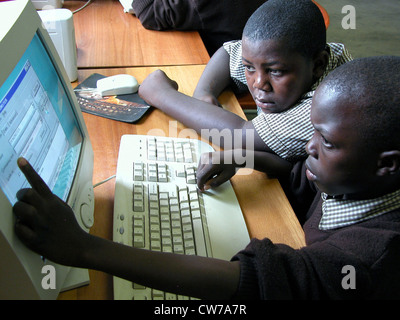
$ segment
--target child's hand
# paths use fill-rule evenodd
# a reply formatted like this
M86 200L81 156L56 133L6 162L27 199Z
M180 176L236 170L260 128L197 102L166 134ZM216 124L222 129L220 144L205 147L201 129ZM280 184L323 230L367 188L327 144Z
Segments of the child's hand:
M205 94L201 96L196 94L196 96L194 93L193 97L199 100L201 100L208 103L215 105L219 107L222 107L222 105L221 105L216 97L210 94Z
M146 77L146 78L142 83L139 88L139 94L145 101L151 105L157 106L159 103L159 99L162 99L166 92L170 90L174 90L174 91L178 90L178 84L167 76L164 71L160 70L156 70Z
M197 184L198 188L202 191L212 188L214 188L229 180L236 172L235 164L233 160L232 153L231 151L226 151L224 152L215 152L203 153L200 158L199 165L197 171Z
M216 97L209 95L208 96L198 97L192 96L195 98L214 105L218 107L222 108L222 105L221 105Z
M79 253L85 238L88 234L80 228L76 220L72 209L64 202L52 193L46 184L25 159L21 158L18 161L18 165L32 187L31 189L20 189L17 194L18 202L13 206L13 211L17 218L15 229L16 234L24 244L32 250L38 253L54 262L69 265L76 265L79 260Z

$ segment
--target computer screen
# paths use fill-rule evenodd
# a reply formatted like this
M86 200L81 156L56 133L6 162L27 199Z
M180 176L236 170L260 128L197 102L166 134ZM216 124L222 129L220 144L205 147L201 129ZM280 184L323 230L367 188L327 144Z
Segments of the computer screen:
M35 34L25 53L11 74L0 89L0 143L2 147L0 151L0 167L2 174L0 178L0 186L12 204L16 201L16 191L29 185L15 164L18 157L23 156L29 161L54 193L62 199L66 201L71 186L80 152L83 137L72 110L70 102L67 98L54 68L38 35Z
M42 258L25 247L14 234L15 218L12 213L12 207L17 200L16 196L17 190L30 186L17 166L18 157L23 156L29 161L54 193L69 204L74 211L80 226L88 232L93 222L93 213L94 201L92 184L93 162L93 153L86 127L68 77L62 63L46 30L42 27L40 19L32 3L28 0L0 2L0 18L2 22L0 39L0 130L0 299L38 298L47 299L56 298L60 291L88 283L88 271L57 265ZM47 286L43 281L53 281L47 277L45 265L52 265L55 286Z

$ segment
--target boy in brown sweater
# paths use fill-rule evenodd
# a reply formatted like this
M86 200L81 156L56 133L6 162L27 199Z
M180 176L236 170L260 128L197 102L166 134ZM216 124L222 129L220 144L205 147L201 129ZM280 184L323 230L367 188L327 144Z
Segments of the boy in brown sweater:
M349 299L400 298L400 112L400 94L398 89L400 81L400 57L377 57L356 60L334 70L318 88L313 99L311 118L315 131L307 147L308 159L294 165L287 183L300 208L297 214L304 227L307 245L297 250L281 244L274 244L268 239L254 240L230 261L223 261L210 258L155 252L124 246L86 233L80 229L70 208L56 198L24 159L17 162L33 188L21 190L17 196L19 200L13 208L17 218L16 233L27 246L55 262L72 266L97 269L148 286L170 292L208 299L238 298L257 299ZM209 173L213 165L203 166L199 176L199 185L209 181ZM217 165L223 171L230 165Z

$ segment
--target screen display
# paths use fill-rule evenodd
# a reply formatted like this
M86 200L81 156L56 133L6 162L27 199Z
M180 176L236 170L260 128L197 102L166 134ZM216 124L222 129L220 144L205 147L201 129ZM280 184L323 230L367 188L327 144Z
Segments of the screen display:
M0 186L12 205L16 202L16 192L22 188L30 186L16 164L18 157L22 156L27 159L54 193L63 200L67 199L72 184L81 150L82 134L76 120L71 103L60 80L57 72L39 36L36 34L19 62L0 89Z

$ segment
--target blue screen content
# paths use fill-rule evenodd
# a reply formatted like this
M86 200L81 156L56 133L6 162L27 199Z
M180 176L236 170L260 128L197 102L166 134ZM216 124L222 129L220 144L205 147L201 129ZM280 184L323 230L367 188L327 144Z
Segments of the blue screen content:
M0 186L12 205L16 202L16 194L19 189L29 187L28 183L16 164L17 159L22 156L27 159L53 192L63 200L67 200L74 177L80 153L83 138L72 107L63 85L53 64L39 36L36 34L19 62L0 89Z

